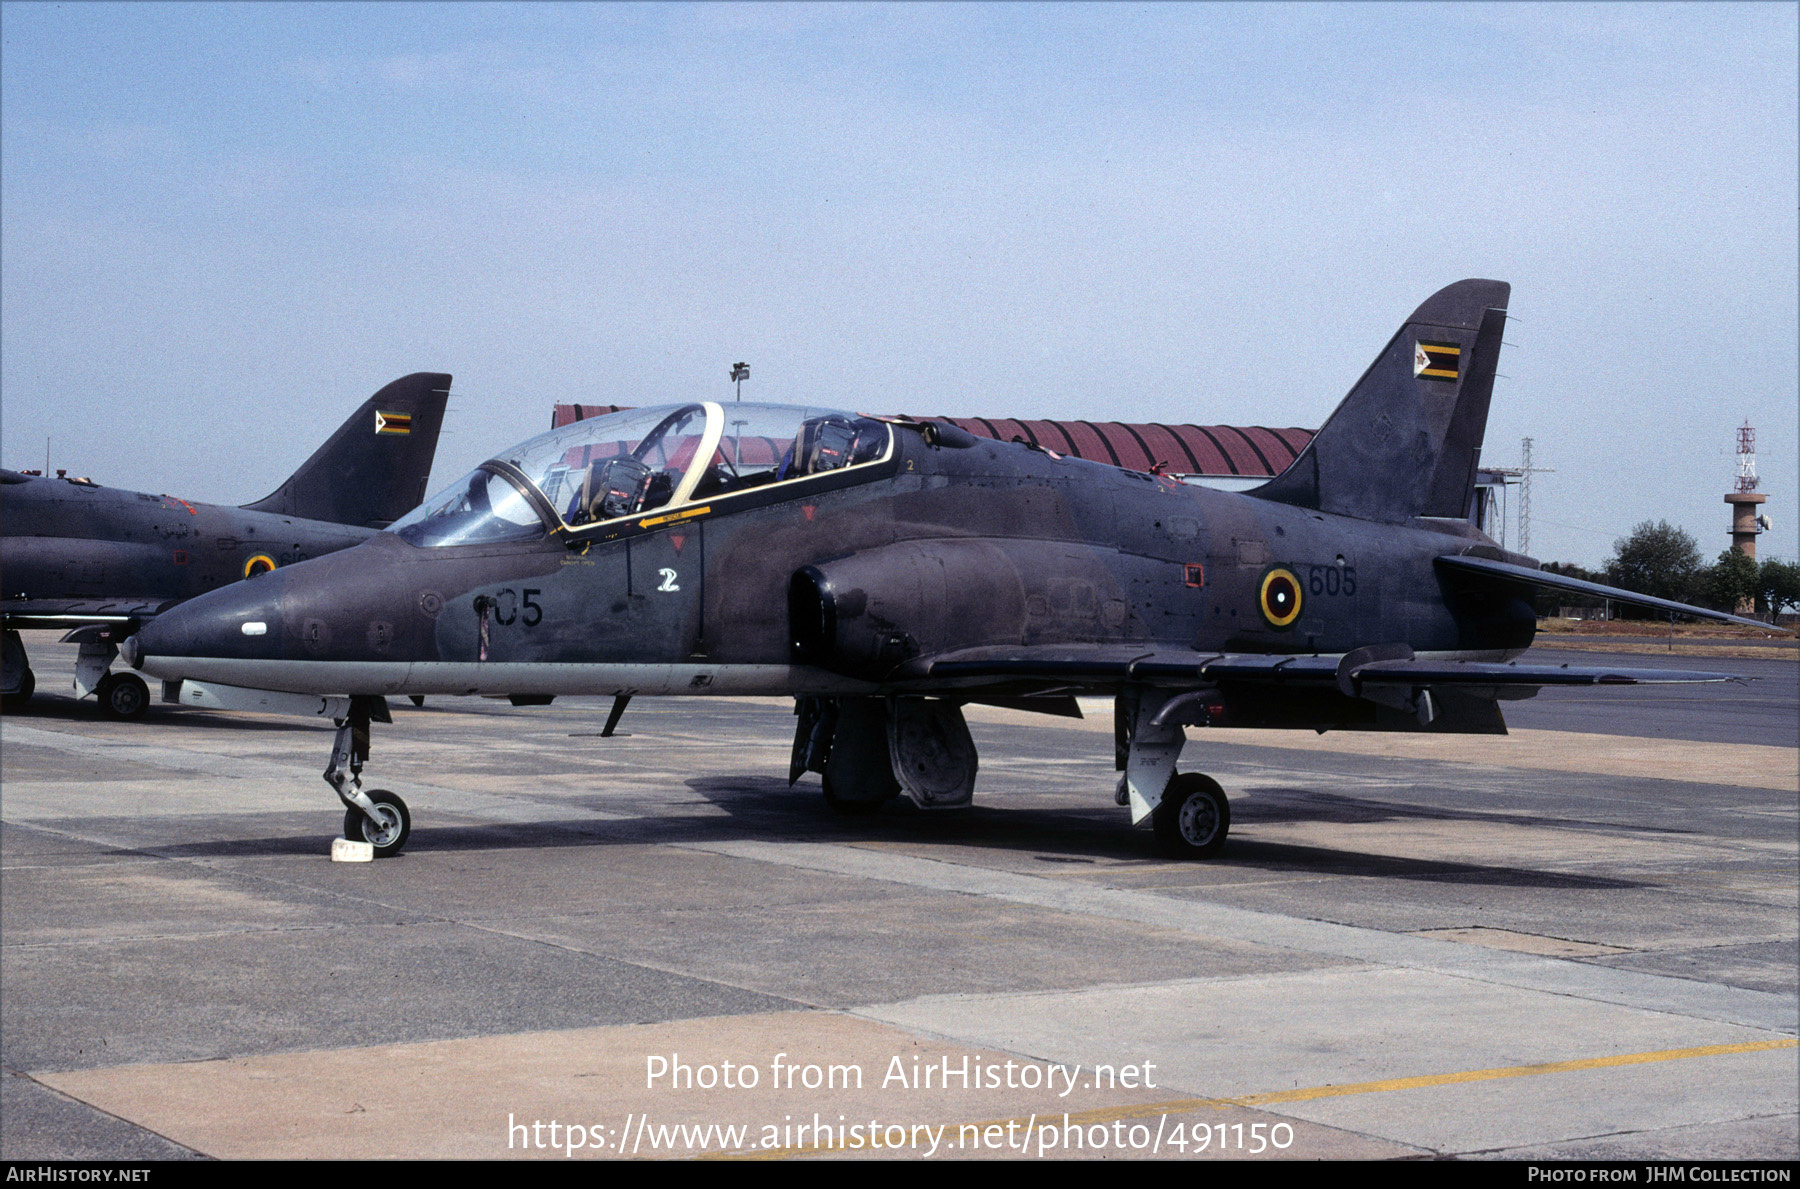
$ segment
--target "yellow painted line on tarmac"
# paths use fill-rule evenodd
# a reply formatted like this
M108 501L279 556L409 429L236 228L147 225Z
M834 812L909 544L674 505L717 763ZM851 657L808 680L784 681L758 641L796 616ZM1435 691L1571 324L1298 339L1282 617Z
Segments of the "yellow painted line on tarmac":
M1687 1048L1472 1071L1282 1091L1218 1100L1223 1105L1254 1106L1357 1094L1381 1092L1642 1064L1693 1058L1792 1048L1800 1044L1800 1039L1784 1038L1779 1040Z
M979 1133L990 1127L1021 1128L1055 1122L1055 1126L1099 1124L1228 1107L1254 1107L1332 1097L1384 1092L1664 1062L1668 1061L1796 1048L1800 1038L1787 1037L1775 1040L1685 1048L1365 1082L1330 1085L1225 1098L1193 1098L1126 1106L1102 1108L1076 1113L987 1120L971 1123L942 1125L946 1139L973 1127ZM846 1148L819 1144L786 1148L711 1154L701 1159L782 1159L828 1153L841 1154ZM923 1125L905 1125L909 1134Z

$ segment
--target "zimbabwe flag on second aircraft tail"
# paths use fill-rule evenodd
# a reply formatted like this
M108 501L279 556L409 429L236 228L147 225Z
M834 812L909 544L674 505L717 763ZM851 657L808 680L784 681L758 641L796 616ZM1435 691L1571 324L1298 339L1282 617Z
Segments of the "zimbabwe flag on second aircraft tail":
M1458 379L1461 348L1458 344L1422 341L1416 341L1413 362L1415 376L1440 381L1453 382Z

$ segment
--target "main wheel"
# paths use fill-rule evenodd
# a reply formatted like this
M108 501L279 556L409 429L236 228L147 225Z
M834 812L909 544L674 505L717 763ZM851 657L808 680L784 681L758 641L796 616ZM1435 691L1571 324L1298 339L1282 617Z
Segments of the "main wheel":
M825 800L836 813L847 816L865 816L878 812L882 803L898 796L902 790L891 765L886 709L881 698L839 698L837 705L837 719L821 775Z
M1160 849L1169 857L1194 859L1211 858L1220 852L1228 833L1230 821L1229 801L1218 783L1202 773L1177 774L1171 781L1153 816L1154 832Z
M35 688L35 677L33 671L27 668L22 672L19 688L15 691L3 695L3 709L10 710L22 708L30 701Z
M144 717L150 701L148 687L142 679L131 673L108 673L95 690L101 714L110 719L129 721Z
M367 795L374 804L381 822L372 821L360 808L353 806L347 807L344 828L344 837L353 841L365 841L373 845L376 858L387 857L396 854L410 837L410 816L404 801L397 795L387 790L376 789L368 791Z
M826 773L822 778L823 793L827 805L836 813L843 816L859 817L872 815L878 812L884 803L883 799L867 800L856 800L844 798L837 793L830 775Z

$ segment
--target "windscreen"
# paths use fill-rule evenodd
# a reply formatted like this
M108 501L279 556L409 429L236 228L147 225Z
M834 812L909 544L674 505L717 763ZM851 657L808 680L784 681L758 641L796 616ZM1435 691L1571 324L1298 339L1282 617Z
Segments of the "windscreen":
M524 494L503 476L479 468L390 526L389 530L410 543L422 546L447 546L536 539L544 535L547 527Z

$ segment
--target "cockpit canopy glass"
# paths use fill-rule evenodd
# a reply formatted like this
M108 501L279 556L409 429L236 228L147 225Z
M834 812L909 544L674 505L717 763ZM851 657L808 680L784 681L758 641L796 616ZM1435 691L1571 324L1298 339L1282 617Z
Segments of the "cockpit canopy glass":
M390 530L415 545L448 546L535 539L547 532L540 515L520 489L502 475L479 468L390 526Z
M699 402L625 411L577 422L529 440L493 459L389 528L412 544L436 546L527 540L558 530L579 533L591 526L657 510L723 499L748 490L796 481L830 471L877 462L891 456L893 434L885 423L853 414L810 407Z

